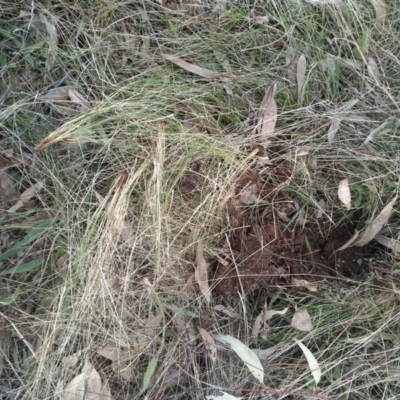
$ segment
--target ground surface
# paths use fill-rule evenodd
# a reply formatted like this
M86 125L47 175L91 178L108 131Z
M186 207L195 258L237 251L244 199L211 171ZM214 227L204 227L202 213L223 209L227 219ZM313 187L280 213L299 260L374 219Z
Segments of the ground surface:
M6 400L230 400L239 398L249 400L392 400L400 398L400 260L399 212L400 138L400 9L397 0L142 1L130 0L0 1L0 398ZM349 244L357 230L360 236Z

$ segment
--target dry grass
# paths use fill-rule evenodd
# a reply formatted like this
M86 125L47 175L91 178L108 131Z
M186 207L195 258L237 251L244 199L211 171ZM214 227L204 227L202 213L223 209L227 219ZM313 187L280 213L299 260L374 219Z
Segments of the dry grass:
M2 172L1 253L11 248L43 220L50 221L41 234L13 256L3 261L1 271L43 257L40 268L0 277L0 302L20 288L17 300L0 306L4 319L0 332L1 353L3 360L1 399L65 399L64 388L80 372L87 358L109 386L112 399L203 399L222 390L249 399L394 399L399 397L399 284L395 276L378 271L399 270L398 259L388 253L380 268L371 265L370 275L360 283L325 282L316 293L282 291L268 298L273 309L291 308L287 316L273 317L267 339L251 340L251 327L262 304L247 298L220 299L214 294L209 307L194 281L197 242L204 241L206 260L211 263L222 251L224 234L232 227L225 201L235 189L235 180L241 172L250 167L259 172L265 184L279 185L270 165L251 153L254 119L267 87L276 80L278 87L276 98L279 113L273 150L266 150L272 166L284 163L292 173L283 190L289 200L296 199L304 209L301 222L316 230L315 216L321 196L326 198L324 233L355 217L361 229L368 224L399 189L398 98L400 92L398 27L400 14L395 1L387 2L387 17L379 28L371 2L353 0L344 6L313 6L302 1L249 2L196 2L188 10L179 2L124 1L33 2L24 7L0 0L3 25L0 29L1 94L6 93L0 112L0 165ZM255 349L277 348L262 361L266 371L265 386L252 379L248 369L230 350L218 347L218 363L214 366L198 331L199 325L211 333L231 334ZM297 56L304 54L307 61L306 83L299 103L296 86L288 77L287 47ZM210 70L220 72L224 79L211 80L194 75L165 60L163 52ZM90 109L78 110L83 104L54 101L48 91L65 85L75 89L89 101ZM324 375L316 388L305 359L292 338L301 339L317 358ZM316 328L308 334L290 328L290 317L300 307L306 307ZM348 213L337 198L337 182L348 177L353 198L353 209ZM20 194L41 180L45 187L15 213L7 212ZM343 120L332 144L327 143L327 133L334 118ZM221 303L237 314L236 319L213 309ZM393 121L375 133L372 142L362 145L369 134L387 120ZM396 205L389 225L394 233L399 224ZM368 59L375 59L380 72L368 73ZM317 173L309 171L310 156L317 162ZM99 353L112 348L116 361ZM258 24L254 18L268 15L268 24ZM359 101L350 109L345 108L354 98ZM307 150L308 156L298 156L299 150Z

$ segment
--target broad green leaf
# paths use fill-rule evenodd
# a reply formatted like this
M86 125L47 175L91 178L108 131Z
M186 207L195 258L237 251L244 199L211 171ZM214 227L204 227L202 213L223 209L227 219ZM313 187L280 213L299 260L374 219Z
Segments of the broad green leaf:
M1 296L0 299L0 304L3 305L9 305L13 303L18 297L20 292L20 287L18 287L15 291L12 296L2 298Z
M21 273L30 271L42 264L42 258L38 258L27 263L21 264L13 268L11 268L7 270L0 273L0 276L11 274Z

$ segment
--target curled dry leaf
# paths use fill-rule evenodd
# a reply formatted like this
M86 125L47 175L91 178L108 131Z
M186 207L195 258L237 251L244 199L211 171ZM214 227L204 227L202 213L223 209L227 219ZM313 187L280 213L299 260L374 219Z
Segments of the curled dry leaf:
M332 144L338 131L340 127L341 120L336 118L334 118L331 123L330 127L329 128L328 134L327 136L329 145L330 144Z
M206 330L200 327L199 332L208 351L209 351L211 360L214 366L216 365L217 359L217 350L214 339Z
M339 182L338 193L339 198L347 210L351 210L351 195L349 186L348 181L348 179L344 179Z
M298 103L300 104L301 97L304 85L305 80L306 66L306 59L304 55L302 54L299 59L297 63L297 72L296 79L297 77L298 95Z
M46 59L46 69L48 72L56 60L57 56L58 36L55 24L51 20L51 22L47 19L45 15L41 14L40 17L40 21L45 25L48 35L48 53Z
M107 344L97 350L96 353L112 361L118 361L120 358L120 354L121 350L114 344Z
M317 292L318 290L318 286L313 284L307 280L301 279L292 278L291 283L293 286L298 287L303 287L307 289L308 291L313 292Z
M276 353L281 347L281 345L279 344L266 349L260 350L259 349L255 349L253 350L254 352L260 360L266 360L272 355Z
M277 120L277 106L274 98L276 93L277 87L276 83L272 83L267 89L264 97L259 111L257 121L258 119L257 131L259 135L257 140L258 144L265 146L269 144L274 135L275 127Z
M164 53L162 53L163 58L188 71L192 73L203 77L209 79L217 79L221 78L221 74L204 68L198 66L194 64L189 63L185 61L180 58Z
M108 400L112 399L109 387L107 383L102 384L100 376L92 364L88 361L86 361L81 374L72 379L72 381L65 387L62 399L65 400Z
M71 101L79 106L78 108L80 111L84 111L90 109L90 104L86 98L75 89L69 89L68 92L69 97Z
M308 332L312 331L313 327L311 319L309 313L304 309L295 313L292 318L291 325L292 327L301 331Z
M319 365L316 359L309 349L301 342L299 340L295 339L294 340L299 346L302 350L304 354L306 357L310 369L316 383L318 385L319 382L322 375L322 373Z
M271 319L274 315L285 315L289 308L285 308L285 309L281 311L273 310L267 310L265 306L264 308L261 312L257 317L253 325L252 334L255 338L259 335L260 331L265 333L269 330L269 325L265 322Z
M250 371L257 380L263 384L264 374L264 370L262 365L259 359L255 353L247 346L241 342L237 339L231 336L227 335L213 334L214 338L222 343L229 345L231 348L237 355L246 365Z
M81 351L77 351L79 352L73 354L69 356L63 357L62 362L65 367L69 368L73 368L78 362L80 358L82 352Z
M388 220L390 216L391 212L396 201L398 196L396 194L395 198L390 201L383 209L377 217L370 226L365 229L366 230L359 234L361 239L354 245L361 247L365 245L371 241L377 234L381 230L383 226Z
M197 265L195 273L195 278L198 285L208 304L210 304L211 298L211 294L210 289L208 283L208 278L207 273L208 265L205 260L203 254L204 250L204 246L202 240L199 240L197 250L197 258L196 256Z
M37 194L40 190L44 188L45 182L46 181L39 181L23 192L20 196L20 198L15 205L8 210L8 212L15 212L29 202L29 200Z
M376 241L386 247L394 251L395 252L400 252L400 241L398 240L393 239L380 235L379 235L375 237L375 239Z
M384 23L386 16L386 6L384 1L382 0L371 0L372 3L374 7L376 15L376 23L378 27L381 27Z
M240 319L239 313L238 315L235 311L222 305L218 305L214 307L214 310L219 311L224 313L228 316L235 319Z

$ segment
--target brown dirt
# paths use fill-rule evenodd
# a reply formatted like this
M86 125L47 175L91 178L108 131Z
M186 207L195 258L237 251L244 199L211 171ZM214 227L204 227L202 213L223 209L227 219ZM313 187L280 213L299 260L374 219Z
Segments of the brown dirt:
M239 179L238 192L230 207L230 218L236 227L225 244L224 257L220 257L216 263L213 286L217 295L225 297L235 296L239 293L249 294L263 290L271 293L283 288L301 290L305 288L294 287L292 279L304 279L315 284L321 283L327 280L334 280L343 284L366 280L375 260L382 258L383 253L378 246L351 247L339 252L334 252L350 239L356 227L356 221L347 223L332 231L327 235L328 227L318 227L316 223L298 227L289 226L288 222L283 221L272 207L262 210L254 208L251 212L243 207L241 191L246 182L242 175ZM254 186L257 176L248 176L248 184ZM270 197L272 190L266 190L264 185L265 198ZM279 193L274 193L275 200L279 198Z

